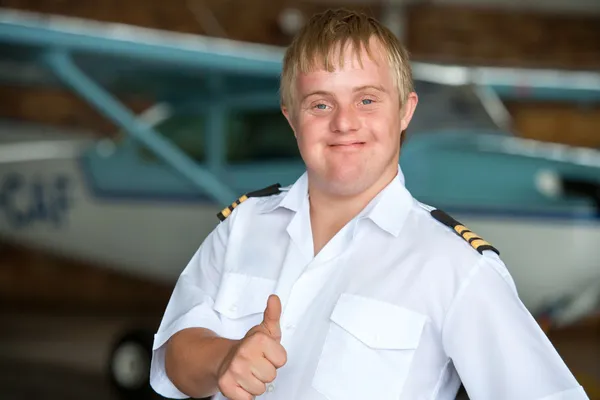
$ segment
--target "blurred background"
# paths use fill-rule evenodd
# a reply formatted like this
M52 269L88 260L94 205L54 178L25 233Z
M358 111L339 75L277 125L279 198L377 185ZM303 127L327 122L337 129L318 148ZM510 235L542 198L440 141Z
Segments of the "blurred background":
M600 0L199 0L144 1L2 0L0 12L0 381L0 399L154 399L147 387L150 344L176 279L197 247L218 221L215 214L245 192L273 184L290 185L303 170L293 136L278 109L278 82L284 46L312 14L334 6L358 9L380 18L402 39L411 54L420 102L402 151L401 162L409 188L419 200L444 209L500 249L524 301L593 400L600 395Z

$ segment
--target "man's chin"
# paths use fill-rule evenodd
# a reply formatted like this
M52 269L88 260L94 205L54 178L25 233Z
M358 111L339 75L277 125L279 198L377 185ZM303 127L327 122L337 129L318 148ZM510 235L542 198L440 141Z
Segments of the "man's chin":
M332 195L343 197L350 197L359 195L368 189L371 185L365 177L357 174L352 175L349 174L341 176L337 176L331 179L326 182L326 190Z
M318 186L327 193L332 196L347 197L357 196L369 191L381 180L382 175L374 172L365 166L344 166L337 168L329 168L326 173L316 173L315 176L319 182Z

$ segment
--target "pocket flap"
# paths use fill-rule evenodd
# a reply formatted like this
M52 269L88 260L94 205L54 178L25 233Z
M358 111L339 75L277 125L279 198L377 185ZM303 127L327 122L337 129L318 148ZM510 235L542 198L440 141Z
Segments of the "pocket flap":
M215 301L214 309L223 315L231 319L235 319L254 314L263 313L266 308L268 298L275 290L276 280L252 276L236 273L225 273L222 279L221 285Z
M414 349L418 346L423 328L427 319L425 315L407 309L393 304L351 294L342 294L339 299L330 318L334 322L368 346L377 349Z

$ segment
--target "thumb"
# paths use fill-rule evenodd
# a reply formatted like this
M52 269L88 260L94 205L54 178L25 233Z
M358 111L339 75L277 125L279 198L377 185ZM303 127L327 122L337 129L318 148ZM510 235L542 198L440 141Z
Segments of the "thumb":
M281 337L280 323L280 319L282 308L281 301L277 295L270 295L267 302L267 306L265 310L262 325L267 329L271 336L279 340Z

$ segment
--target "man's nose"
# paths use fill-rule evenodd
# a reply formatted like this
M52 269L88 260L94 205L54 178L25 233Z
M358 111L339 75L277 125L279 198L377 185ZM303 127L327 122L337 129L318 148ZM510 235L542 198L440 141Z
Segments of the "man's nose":
M331 122L331 128L333 132L342 133L350 132L358 130L360 127L360 119L358 118L357 111L351 106L338 106L335 112Z

